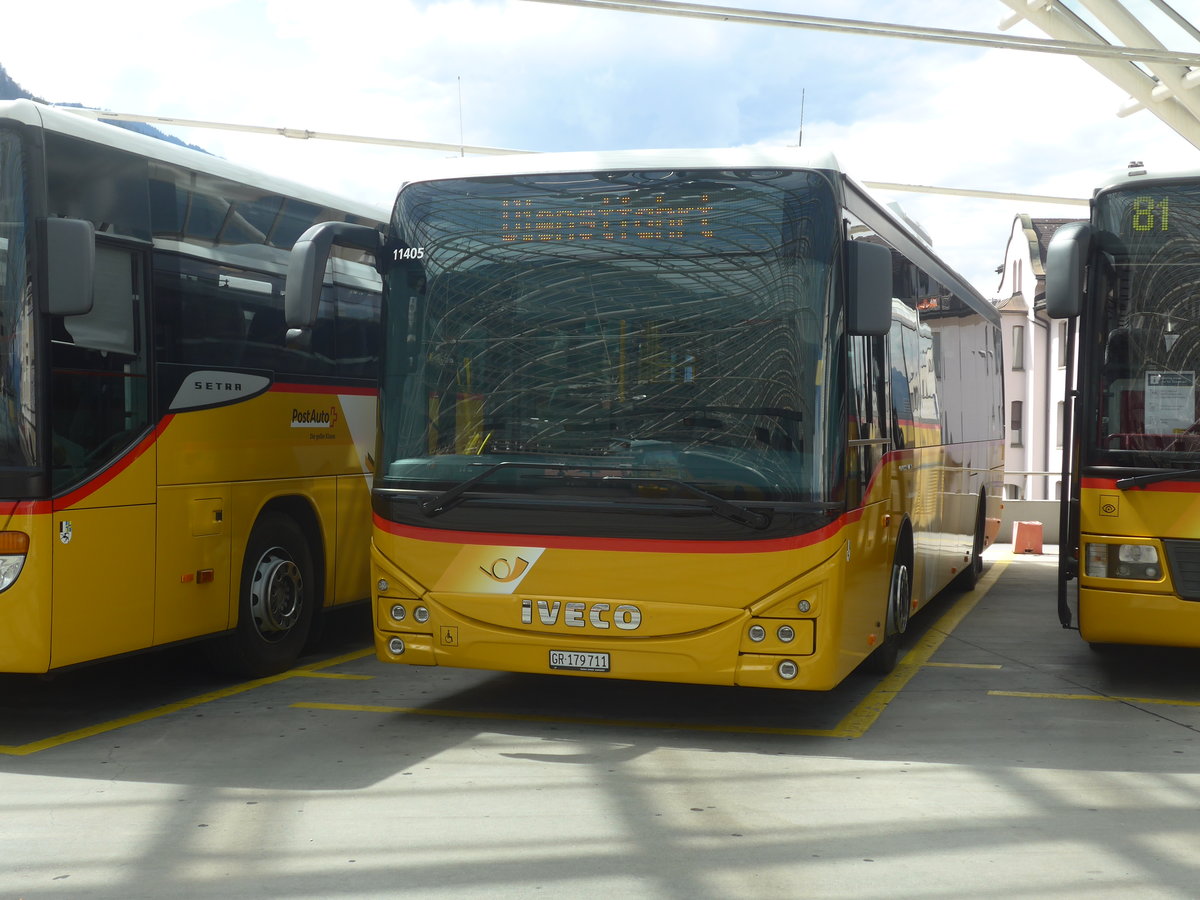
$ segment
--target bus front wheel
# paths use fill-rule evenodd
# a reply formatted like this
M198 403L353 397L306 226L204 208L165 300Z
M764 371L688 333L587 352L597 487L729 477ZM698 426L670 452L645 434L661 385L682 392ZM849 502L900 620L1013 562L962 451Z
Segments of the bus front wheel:
M308 637L314 614L316 594L311 555L306 537L293 519L279 513L267 512L256 523L246 546L239 589L237 628L216 642L213 658L220 668L247 677L262 677L284 671L295 663Z
M865 660L867 670L875 674L888 674L894 670L899 658L901 638L907 627L911 610L912 596L911 571L907 554L898 553L892 568L887 604L884 640Z

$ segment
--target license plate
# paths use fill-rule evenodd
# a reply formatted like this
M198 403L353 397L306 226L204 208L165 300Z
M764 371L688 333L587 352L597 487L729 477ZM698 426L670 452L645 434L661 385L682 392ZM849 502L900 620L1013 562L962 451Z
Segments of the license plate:
M550 650L549 655L549 667L553 670L563 670L587 672L610 672L610 654L605 652L589 652Z

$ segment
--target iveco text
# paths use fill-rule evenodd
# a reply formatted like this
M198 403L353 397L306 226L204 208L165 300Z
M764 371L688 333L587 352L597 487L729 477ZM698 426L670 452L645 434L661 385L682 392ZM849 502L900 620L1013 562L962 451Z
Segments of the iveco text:
M598 629L606 630L614 625L619 630L634 630L640 627L643 612L636 606L628 604L617 605L614 609L609 603L588 604L576 601L561 602L556 600L552 603L540 598L535 602L540 624L549 626L557 623L561 612L564 624L569 627L583 628L589 624ZM533 624L534 601L529 598L521 598L521 624ZM611 618L607 615L612 609Z

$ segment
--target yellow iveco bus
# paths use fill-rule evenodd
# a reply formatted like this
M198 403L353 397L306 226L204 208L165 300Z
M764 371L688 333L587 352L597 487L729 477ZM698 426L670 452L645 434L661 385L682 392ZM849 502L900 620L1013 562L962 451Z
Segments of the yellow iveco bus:
M226 667L252 676L278 670L294 661L320 608L368 597L370 512L367 458L377 393L379 278L360 250L334 258L321 290L314 328L288 337L282 295L288 253L297 237L315 222L338 220L377 228L385 213L231 165L213 156L27 101L0 104L0 603L0 672L38 672L213 634L212 653Z
M1064 453L1058 617L1065 628L1076 622L1067 585L1078 578L1077 625L1082 637L1093 645L1130 644L1200 647L1200 333L1200 171L1172 174L1150 172L1136 162L1093 194L1089 221L1062 226L1049 244L1046 274L1047 312L1064 321L1078 366L1077 387L1068 383L1068 419Z
M910 615L953 580L971 586L981 569L981 553L997 527L1002 465L1002 379L998 314L902 222L841 172L832 156L792 151L650 151L457 160L401 188L386 235L343 226L315 229L297 243L287 287L290 323L302 327L311 316L312 281L333 243L377 249L384 283L380 424L373 486L376 649L383 661L672 682L827 689L869 657L881 670L892 666Z

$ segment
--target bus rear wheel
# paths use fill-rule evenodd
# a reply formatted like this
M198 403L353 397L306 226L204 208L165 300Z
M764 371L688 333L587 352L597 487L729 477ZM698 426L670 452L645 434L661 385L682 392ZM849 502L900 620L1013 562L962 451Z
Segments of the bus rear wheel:
M971 554L966 566L956 577L952 583L953 588L964 592L974 590L982 574L983 568L984 533L986 526L986 504L984 499L981 495L978 505Z
M256 522L246 546L240 583L237 626L232 632L218 640L213 649L213 658L220 669L247 677L262 677L284 671L294 664L306 642L312 625L317 598L310 550L305 536L293 519L279 513L267 512Z

